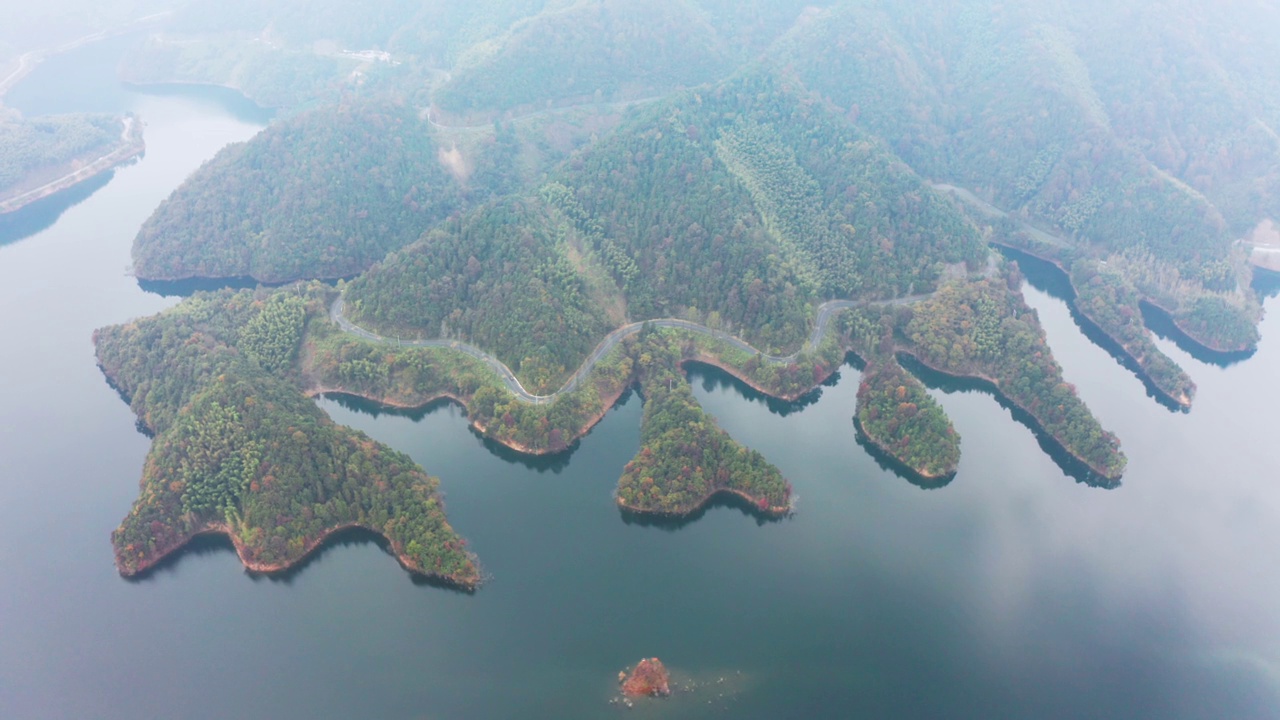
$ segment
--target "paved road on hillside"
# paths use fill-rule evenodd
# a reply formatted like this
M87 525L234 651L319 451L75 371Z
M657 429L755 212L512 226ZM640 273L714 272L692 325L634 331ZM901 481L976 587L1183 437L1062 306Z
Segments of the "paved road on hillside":
M920 294L884 301L833 300L818 306L813 332L807 343L797 352L788 356L775 356L762 353L746 342L728 333L685 320L671 318L657 319L625 325L613 331L601 341L590 355L558 391L549 395L535 395L527 391L508 367L494 356L476 347L459 341L443 339L405 340L380 336L351 322L344 316L345 300L341 294L330 307L330 317L343 331L369 341L406 347L428 347L452 349L470 356L486 364L498 374L506 388L523 401L534 404L544 404L552 402L561 395L575 391L600 361L623 340L640 332L647 323L650 327L682 329L717 339L749 353L758 354L767 362L785 365L794 362L803 351L819 347L827 332L832 316L836 313L855 308L871 306L893 306L913 304L928 298L930 294Z
M943 193L952 193L964 202L970 205L989 217L1004 218L1010 215L1006 212L980 198L972 192L964 188L944 183L932 183L933 189ZM1023 230L1035 238L1050 245L1062 248L1071 248L1075 245L1067 238L1046 231L1032 225L1027 221L1016 218L1019 222Z

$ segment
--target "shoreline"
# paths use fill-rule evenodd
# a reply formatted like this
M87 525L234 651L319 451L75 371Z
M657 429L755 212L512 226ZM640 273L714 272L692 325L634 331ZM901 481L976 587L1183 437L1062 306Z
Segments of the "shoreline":
M898 353L904 355L918 365L934 373L964 382L974 383L991 393L1002 403L1026 416L1034 426L1030 428L1035 434L1052 442L1060 452L1096 476L1117 485L1123 475L1123 469L1119 474L1113 475L1096 467L1090 462L1065 446L1061 440L1046 429L1039 419L1029 410L1006 395L1001 388L999 382L984 375L973 373L958 373L939 369L922 360L914 351L899 349Z
M686 518L700 511L713 501L718 495L726 494L735 496L751 505L754 511L773 519L780 519L792 514L794 502L784 506L770 506L766 509L760 508L759 503L760 499L752 496L741 490L724 487L713 490L686 510L678 511L664 511L641 508L627 503L615 495L615 503L621 509L639 516L659 519L678 520Z
M955 477L959 466L952 466L948 471L941 473L932 473L912 466L890 449L885 443L868 432L855 413L853 417L853 422L860 437L881 454L896 464L900 470L905 471L909 476L908 481L918 485L937 486L944 485Z
M181 541L139 562L134 570L126 569L121 563L120 548L115 547L115 564L120 575L126 578L137 578L146 574L171 557L179 553L195 539L202 536L224 536L232 543L238 558L247 572L268 575L276 575L288 572L310 558L334 535L356 529L366 531L383 538L402 568L414 575L435 580L468 592L474 592L480 585L479 574L475 580L467 580L453 576L429 572L415 565L395 542L379 531L360 523L346 523L326 529L304 547L303 551L295 559L274 563L265 563L247 558L247 548L226 522L209 522L196 531L188 533Z
M18 64L16 69L0 81L0 100L30 74L42 62L51 57L77 49L85 45L104 40L131 32L170 15L173 11L164 11L142 17L113 26L54 47L29 51L17 57Z
M566 452L578 441L584 437L615 408L618 402L636 383L628 382L615 392L601 398L601 409L587 418L581 428L576 430L562 449L533 448L513 440L505 439L490 434L487 426L472 418L467 399L450 392L438 392L428 397L425 401L412 403L391 398L379 397L332 386L314 385L303 390L310 399L326 395L342 395L382 405L392 409L406 411L417 411L441 401L452 402L462 408L467 415L468 424L482 436L516 452L533 457L544 457Z
M1063 266L1059 260L1046 257L1024 248L991 240L990 244L998 248L1010 250L1051 265L1062 273L1074 296L1066 302L1074 317L1078 318L1082 325L1087 324L1086 334L1090 331L1095 332L1109 341L1118 352L1102 347L1114 356L1119 355L1118 360L1141 380L1150 389L1158 393L1161 400L1183 411L1189 411L1192 406L1192 398L1184 394L1176 396L1168 389L1162 386L1142 365L1142 361L1137 353L1109 332L1099 323L1082 310L1077 301L1079 294L1069 273ZM1143 322L1143 328L1149 332L1155 332ZM1150 303L1144 299L1139 303ZM1189 337L1195 344L1201 344Z
M1145 298L1139 301L1164 316L1169 322L1171 326L1181 334L1182 339L1194 346L1198 351L1206 354L1227 356L1243 354L1250 354L1257 351L1256 346L1248 347L1225 348L1210 344L1194 335L1179 323L1177 316L1170 310L1154 300Z
M1030 411L1006 396L995 379L979 375L953 373L935 368L922 361L909 349L898 349L923 366L940 375L960 381L974 381L985 384L989 392L1001 402L1022 413L1034 424L1033 432L1049 441L1063 455L1080 464L1088 473L1112 483L1118 482L1123 473L1113 475L1096 467L1066 447L1063 441L1048 431ZM567 450L589 433L615 405L625 392L638 384L633 378L609 397L602 398L602 407L567 440L565 449L555 450L533 448L512 440L500 438L489 433L487 427L468 417L469 424L483 436L513 451L532 457L552 455ZM421 402L411 403L390 398L373 397L367 394L330 386L314 385L304 390L311 397L331 393L342 394L400 410L418 410L441 400L450 400L467 410L467 400L447 392L434 393ZM681 369L693 362L719 369L763 396L787 402L793 402L821 386L823 382L815 382L802 392L785 395L770 391L749 379L738 369L721 359L702 352L680 360ZM927 482L939 482L949 474L937 475L919 472L905 463L901 464ZM894 454L883 449L883 445L864 433L875 447L888 456L897 459ZM621 505L625 509L640 513L651 512ZM838 365L827 373L827 380L839 370ZM699 503L691 513L711 500L710 496ZM656 513L674 518L681 515ZM753 503L759 500L742 496ZM846 355L853 350L846 348Z
M706 365L720 370L733 377L761 395L781 401L794 403L815 390L832 377L838 371L839 366L829 371L821 381L816 382L804 391L788 394L782 394L775 391L770 391L744 375L739 369L727 364L723 359L700 352L692 357L680 360L680 367L687 372L687 365L691 363Z
M0 216L16 212L30 205L58 194L137 159L145 154L145 143L141 121L131 116L127 116L123 119L124 129L119 144L110 152L73 171L39 187L0 201ZM74 160L69 164L74 165Z

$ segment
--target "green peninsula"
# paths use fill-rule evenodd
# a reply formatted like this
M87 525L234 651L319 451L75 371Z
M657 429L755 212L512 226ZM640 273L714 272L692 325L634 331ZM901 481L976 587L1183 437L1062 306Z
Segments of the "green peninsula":
M133 116L120 117L106 114L77 114L44 116L29 118L0 105L0 214L10 213L97 176L135 158L143 152L142 123Z
M406 456L335 424L304 395L294 366L306 325L324 302L321 286L276 293L228 292L194 298L153 318L97 331L94 340L102 370L130 404L155 441L144 467L139 500L112 536L118 569L127 576L144 572L199 534L217 532L229 536L247 569L276 573L297 563L335 532L357 526L383 535L405 568L465 589L476 588L481 576L464 540L448 525L435 479L427 476Z
M862 436L881 452L894 458L914 477L927 484L942 483L955 476L960 455L960 438L940 406L927 392L920 380L906 371L892 358L867 367L858 391L858 402L855 422Z

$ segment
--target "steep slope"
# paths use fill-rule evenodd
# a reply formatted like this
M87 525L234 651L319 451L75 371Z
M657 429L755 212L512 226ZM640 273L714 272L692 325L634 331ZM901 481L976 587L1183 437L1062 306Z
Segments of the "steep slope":
M1174 13L1170 8L1097 3L963 3L944 0L924 6L876 2L844 3L808 17L773 48L769 63L832 102L862 127L882 137L918 172L972 191L964 195L979 221L1005 210L1030 221L1035 227L1012 238L1037 240L1015 245L1068 269L1084 268L1088 275L1074 278L1078 288L1109 264L1117 294L1134 300L1119 313L1082 312L1124 345L1144 372L1170 378L1167 394L1187 405L1193 385L1146 338L1138 302L1164 307L1185 332L1212 351L1247 351L1256 346L1259 309L1233 238L1269 214L1279 155L1270 148L1268 101L1247 101L1243 88L1267 88L1262 58L1277 54L1261 42L1223 43L1234 32L1257 39L1259 30L1246 28L1243 4L1233 3L1234 19L1211 18L1208 5ZM1177 120L1162 121L1169 106Z
M246 143L227 147L179 187L143 225L134 243L134 272L142 279L249 276L267 283L302 278L331 278L354 275L392 251L413 241L426 229L459 208L471 190L446 166L446 149L437 144L428 125L412 109L395 104L364 102L313 111L276 124Z
M355 280L349 290L351 316L389 335L457 338L492 350L535 391L554 390L610 328L600 304L591 302L589 287L572 263L561 222L539 198L503 200L441 226Z
M680 95L637 111L622 129L568 161L536 196L483 208L461 224L443 227L354 282L349 291L353 319L386 334L459 336L491 350L525 377L530 348L519 323L556 330L559 341L543 353L565 372L574 369L598 338L606 307L616 307L611 322L680 316L728 329L772 352L794 351L807 336L816 300L834 298L887 298L930 290L950 263L982 264L987 251L964 217L883 148L819 106L763 77ZM564 311L586 297L593 297L590 323ZM561 313L559 322L549 324L536 319L546 312ZM508 297L509 288L528 288Z

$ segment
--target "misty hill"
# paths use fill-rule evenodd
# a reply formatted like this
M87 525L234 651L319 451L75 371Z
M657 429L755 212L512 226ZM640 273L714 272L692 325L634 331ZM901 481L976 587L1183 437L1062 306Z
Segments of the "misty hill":
M134 273L145 279L249 276L268 283L305 277L339 277L355 274L393 250L415 240L424 228L433 225L460 207L469 191L458 176L450 172L425 120L410 108L388 103L363 104L314 110L274 125L250 141L226 148L186 181L141 228L134 245Z
M557 382L578 365L606 329L631 321L670 316L691 317L730 329L763 348L780 352L795 350L807 335L815 302L833 298L889 298L930 291L950 265L982 266L987 251L962 215L882 146L801 93L764 78L755 78L690 92L644 108L613 135L571 159L541 188L518 201L481 208L459 223L442 226L355 281L349 290L352 317L388 334L457 337L490 349L534 383Z
M414 238L468 235L488 226L487 211L432 229L467 198L472 208L494 194L514 193L520 202L489 206L505 218L526 216L537 247L560 247L597 310L611 321L676 314L711 318L769 348L794 347L813 302L831 297L887 297L929 287L948 262L977 262L972 228L920 183L921 176L938 185L986 238L1054 262L1072 276L1080 312L1115 341L1117 356L1138 366L1165 397L1184 407L1195 392L1192 380L1153 343L1142 314L1160 307L1193 339L1213 351L1248 351L1256 345L1260 308L1238 238L1264 218L1280 215L1276 52L1245 2L1185 9L1118 3L976 3L944 0L906 5L879 0L811 5L710 0L430 3L376 2L356 31L346 8L327 0L298 0L246 11L207 28L302 53L349 43L390 48L398 64L366 61L361 78L330 87L351 107L385 96L425 114L429 106L474 118L505 114L546 120L545 134L527 133L518 141L483 127L436 128L436 148L489 147L491 161L462 152L477 174L460 184L424 151L413 161L387 165L424 177L362 186L367 207L395 208L381 241L371 241L348 198L306 206L317 230L295 233L283 226L263 235L283 266L221 260L212 267L279 279L359 271ZM139 241L139 271L155 273L157 255L176 259L161 275L204 274L212 269L179 266L187 235L218 235L204 246L236 259L259 255L259 236L232 228L262 228L300 214L286 205L277 214L271 192L252 202L227 202L202 172L151 220ZM422 307L394 295L402 255L388 260L361 288L389 278L356 312L378 327L410 333L450 332L480 342L502 333L480 330L467 281ZM634 109L623 130L559 122L546 109L652 94L666 98ZM273 149L310 168L306 187L338 187L352 176L323 158L331 140L294 133ZM278 184L264 143L253 152L219 158L222 177L259 174L264 188ZM403 191L439 187L426 213L403 215ZM597 141L555 170L554 161L574 145L555 138L570 128ZM552 345L541 367L570 369L577 341ZM217 232L185 230L197 195ZM457 276L469 254L424 265ZM214 7L195 3L172 26L196 33L195 9ZM737 78L670 95L676 87L736 73ZM329 110L322 108L308 120L324 136ZM504 356L516 367L531 354L512 345ZM386 153L386 138L373 138L370 154ZM486 169L504 168L501 178L480 179Z
M808 17L771 50L771 63L829 99L863 127L885 138L906 161L924 175L968 188L1000 208L1016 212L1072 240L1078 252L1101 259L1118 254L1136 271L1123 278L1143 299L1171 310L1188 330L1211 347L1250 348L1256 338L1245 335L1218 336L1196 313L1211 305L1252 324L1258 311L1232 243L1261 219L1280 211L1280 145L1275 134L1276 54L1259 22L1248 22L1244 3L1178 9L1111 3L982 4L951 2L912 4L845 3Z

